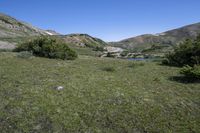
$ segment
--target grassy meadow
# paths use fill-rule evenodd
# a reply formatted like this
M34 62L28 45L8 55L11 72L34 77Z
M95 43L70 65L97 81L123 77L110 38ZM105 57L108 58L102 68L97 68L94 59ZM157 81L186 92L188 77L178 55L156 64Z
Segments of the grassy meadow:
M16 53L0 52L0 129L1 133L93 133L183 133L200 133L200 83L195 83L184 82L179 75L180 68L175 67L163 66L156 62L131 61L118 59L100 58L89 56L80 55L79 58L73 61L67 61L50 59L34 57L30 58L20 58ZM62 85L64 89L59 91L54 88Z

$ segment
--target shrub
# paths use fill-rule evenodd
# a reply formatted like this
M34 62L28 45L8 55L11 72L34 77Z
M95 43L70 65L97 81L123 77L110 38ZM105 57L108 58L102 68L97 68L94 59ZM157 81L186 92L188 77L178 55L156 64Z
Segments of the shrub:
M170 63L169 59L168 58L164 58L162 61L162 64L165 65L169 65Z
M94 51L98 51L103 52L104 51L104 47L99 46L95 46L97 47L93 48Z
M188 40L186 40L182 43L174 48L174 51L166 55L166 59L168 60L164 60L163 63L164 64L179 66L190 65L190 66L194 66L195 64L199 64L200 62L200 35L194 40L186 39Z
M65 60L65 59L69 60L73 60L73 59L77 58L77 56L76 52L70 49L67 44L62 41L55 38L50 37L42 36L24 43L19 44L14 50L15 52L28 51L32 53L33 53L33 55L41 57L53 58L57 59L61 59Z
M192 67L188 65L184 67L183 67L180 72L182 74L186 77L190 79L200 79L200 65L196 65L193 67Z
M122 54L119 54L123 57L127 56L129 53L130 52L126 50L120 53Z
M112 54L113 53L108 52L106 57L109 57L114 58L116 56Z

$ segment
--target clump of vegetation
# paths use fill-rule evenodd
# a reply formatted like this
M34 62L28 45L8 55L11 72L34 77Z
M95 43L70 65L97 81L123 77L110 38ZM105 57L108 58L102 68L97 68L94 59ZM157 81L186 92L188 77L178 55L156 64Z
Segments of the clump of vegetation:
M162 64L165 65L169 65L170 63L169 59L166 57L169 55L165 55L167 56L162 60Z
M162 63L166 65L182 66L186 66L182 68L180 72L182 74L189 80L198 79L200 79L200 43L200 35L195 39L194 40L188 39L186 40L182 43L176 47L175 47L173 52L167 55L166 58Z
M168 54L167 56L166 54L166 58L163 62L163 64L179 66L190 65L188 66L193 66L200 63L200 35L194 40L188 39L186 40L182 43L176 47L175 47L173 52Z
M113 53L108 52L106 57L114 58L116 56L112 54Z
M55 59L72 60L73 60L78 57L77 56L76 52L69 48L67 44L62 41L55 38L43 36L20 44L14 49L15 52L28 51L32 53L33 53L33 55L41 57L45 57Z
M93 48L94 51L98 51L103 52L104 51L104 47L99 46L95 46L97 47Z
M129 51L125 50L123 52L122 51L120 55L123 57L127 56L129 53Z
M104 66L103 71L110 72L115 72L117 70L113 67L105 67Z
M192 67L188 65L184 67L183 67L180 72L182 74L186 77L190 79L200 79L200 65L196 65L193 67Z

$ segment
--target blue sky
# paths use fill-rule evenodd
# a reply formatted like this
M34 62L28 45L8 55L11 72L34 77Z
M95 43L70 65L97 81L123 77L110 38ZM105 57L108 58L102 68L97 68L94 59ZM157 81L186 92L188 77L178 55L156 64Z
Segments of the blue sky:
M18 19L32 24L43 29L52 29L57 31L63 34L76 33L85 33L101 38L106 41L115 41L120 40L142 34L149 33L157 33L165 31L171 29L194 23L200 22L200 0L0 0L0 12L5 13Z

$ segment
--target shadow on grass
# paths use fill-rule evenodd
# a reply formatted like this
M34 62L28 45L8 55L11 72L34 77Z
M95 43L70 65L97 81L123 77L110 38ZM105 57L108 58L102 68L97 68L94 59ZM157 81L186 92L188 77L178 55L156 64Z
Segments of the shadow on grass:
M113 67L105 67L101 69L104 71L109 72L115 72L117 70Z
M191 79L187 77L183 76L172 76L168 78L170 79L168 80L175 81L181 83L187 84L194 83L200 83L200 80L196 79Z
M181 68L181 66L170 64L163 64L161 61L156 63L161 66L173 67L180 68Z

